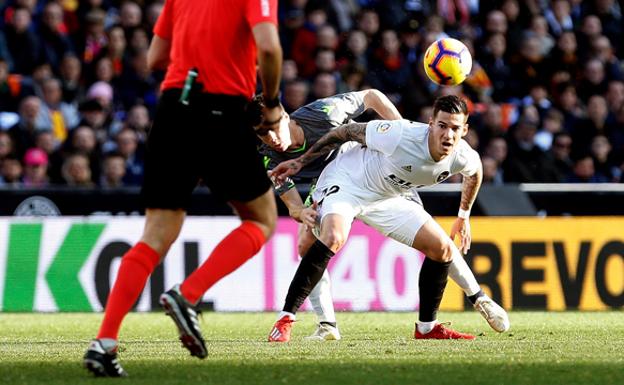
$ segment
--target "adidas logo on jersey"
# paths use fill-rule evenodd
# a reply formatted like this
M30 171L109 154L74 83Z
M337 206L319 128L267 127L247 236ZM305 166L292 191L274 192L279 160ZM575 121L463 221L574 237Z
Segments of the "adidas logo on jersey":
M413 171L412 170L412 169L411 165L406 165L408 166L402 166L401 168L406 171L409 172Z

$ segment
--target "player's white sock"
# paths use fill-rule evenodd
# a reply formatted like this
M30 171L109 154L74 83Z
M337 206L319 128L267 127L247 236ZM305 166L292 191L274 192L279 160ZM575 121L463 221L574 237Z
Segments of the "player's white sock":
M109 352L113 351L117 349L118 344L117 340L109 338L100 338L99 341L103 348L108 352Z
M331 285L329 273L326 269L321 279L311 292L309 295L309 299L318 318L319 322L330 322L335 323L336 321L331 290Z
M481 288L480 287L473 273L458 249L455 244L452 244L453 256L452 262L449 268L449 278L458 284L468 297L477 294Z
M296 315L292 313L284 311L281 311L278 316L278 320L283 318L284 316L288 316L289 318L290 319L294 321L296 320Z
M430 332L435 326L438 323L437 320L433 320L435 321L426 322L420 321L417 322L417 328L420 334L426 334Z

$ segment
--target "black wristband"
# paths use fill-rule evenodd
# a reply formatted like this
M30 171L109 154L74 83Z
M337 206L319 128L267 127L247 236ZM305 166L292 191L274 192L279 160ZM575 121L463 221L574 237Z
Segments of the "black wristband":
M279 93L275 98L271 99L264 99L264 104L266 108L274 108L280 105L280 100Z

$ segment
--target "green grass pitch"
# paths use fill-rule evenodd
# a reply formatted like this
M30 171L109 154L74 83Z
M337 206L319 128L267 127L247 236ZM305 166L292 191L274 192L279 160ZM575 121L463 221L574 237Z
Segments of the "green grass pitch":
M608 312L513 312L510 316L513 328L508 332L496 335L476 312L440 313L440 320L452 320L454 328L479 335L476 341L416 341L412 338L415 313L338 313L343 341L319 343L302 340L314 329L315 316L309 313L301 313L293 331L293 340L286 344L270 344L264 341L276 316L270 313L204 313L202 324L210 355L205 361L190 357L178 342L175 327L170 319L159 313L129 315L122 330L121 362L130 375L128 379L94 379L81 366L81 358L101 319L102 314L0 314L0 384L95 384L114 383L163 385L170 384L292 384L464 384L624 384L624 311Z

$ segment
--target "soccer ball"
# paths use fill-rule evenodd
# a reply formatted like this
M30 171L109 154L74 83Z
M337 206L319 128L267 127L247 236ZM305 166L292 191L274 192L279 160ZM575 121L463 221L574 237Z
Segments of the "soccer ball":
M450 38L444 38L436 41L429 46L425 54L423 62L425 71L430 80L437 84L450 86L462 83L470 72L472 67L472 57L466 46L458 40Z

